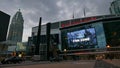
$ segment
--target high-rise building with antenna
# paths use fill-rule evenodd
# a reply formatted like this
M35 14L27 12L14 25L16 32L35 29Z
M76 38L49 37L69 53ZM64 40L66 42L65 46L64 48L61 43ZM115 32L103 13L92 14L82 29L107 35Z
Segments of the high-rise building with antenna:
M22 40L23 30L23 26L24 22L22 14L19 8L19 12L18 10L14 16L13 16L10 26L9 30L8 39L10 41L17 42L21 42Z

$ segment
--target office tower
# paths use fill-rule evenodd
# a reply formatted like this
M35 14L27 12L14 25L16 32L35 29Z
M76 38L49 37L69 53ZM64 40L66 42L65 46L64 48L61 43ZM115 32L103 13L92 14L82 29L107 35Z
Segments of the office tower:
M120 0L114 0L111 4L110 9L110 13L113 14L118 14L116 15L120 14Z
M1 11L0 12L0 42L5 41L6 41L6 39L8 28L10 17L11 16Z
M21 42L22 40L23 30L23 26L24 22L21 11L20 12L20 8L19 11L17 11L15 15L13 17L10 25L8 37L8 40L16 42Z

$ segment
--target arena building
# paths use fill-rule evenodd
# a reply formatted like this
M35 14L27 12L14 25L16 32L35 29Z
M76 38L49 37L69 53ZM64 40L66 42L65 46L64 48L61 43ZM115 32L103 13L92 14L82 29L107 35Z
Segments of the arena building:
M54 42L56 46L55 49L61 51L58 54L64 57L64 60L67 55L68 59L74 58L81 59L91 58L93 59L95 58L97 54L102 54L105 59L108 53L108 49L107 46L110 46L108 47L113 48L112 50L112 52L114 52L113 50L115 50L115 54L116 52L117 51L114 48L120 48L120 30L119 32L120 26L120 15L104 15L100 16L96 16L81 18L67 20L63 21L55 22L51 23L50 34L51 34L50 38L50 42L49 51L54 50L54 49L51 48L54 48ZM47 40L46 31L46 25L42 25L41 28L41 38L39 51L41 56L42 61L43 59L45 60L47 56L47 53L48 51L46 51L47 45L46 38ZM33 46L35 47L36 40L37 34L38 26L32 28L32 37L29 37L29 41L28 42L29 46ZM31 52L33 52L30 54L34 54L34 47ZM117 55L119 56L120 57L118 53ZM120 49L116 49L119 50L120 50Z

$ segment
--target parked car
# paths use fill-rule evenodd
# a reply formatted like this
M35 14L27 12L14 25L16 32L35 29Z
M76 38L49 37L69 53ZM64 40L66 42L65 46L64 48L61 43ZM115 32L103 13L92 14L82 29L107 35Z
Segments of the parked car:
M10 58L6 58L1 61L2 64L6 64L15 63L20 63L24 60L22 58L18 57L8 57Z

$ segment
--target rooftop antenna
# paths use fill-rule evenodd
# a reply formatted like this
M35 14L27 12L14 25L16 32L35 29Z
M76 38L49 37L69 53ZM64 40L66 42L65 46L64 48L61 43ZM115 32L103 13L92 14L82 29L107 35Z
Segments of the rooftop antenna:
M75 14L74 9L75 11L74 4L72 8L73 8L72 20L73 19L75 18Z
M85 6L83 10L84 14L84 17L86 17L86 15Z
M72 18L74 19L74 8L73 10L73 14Z

